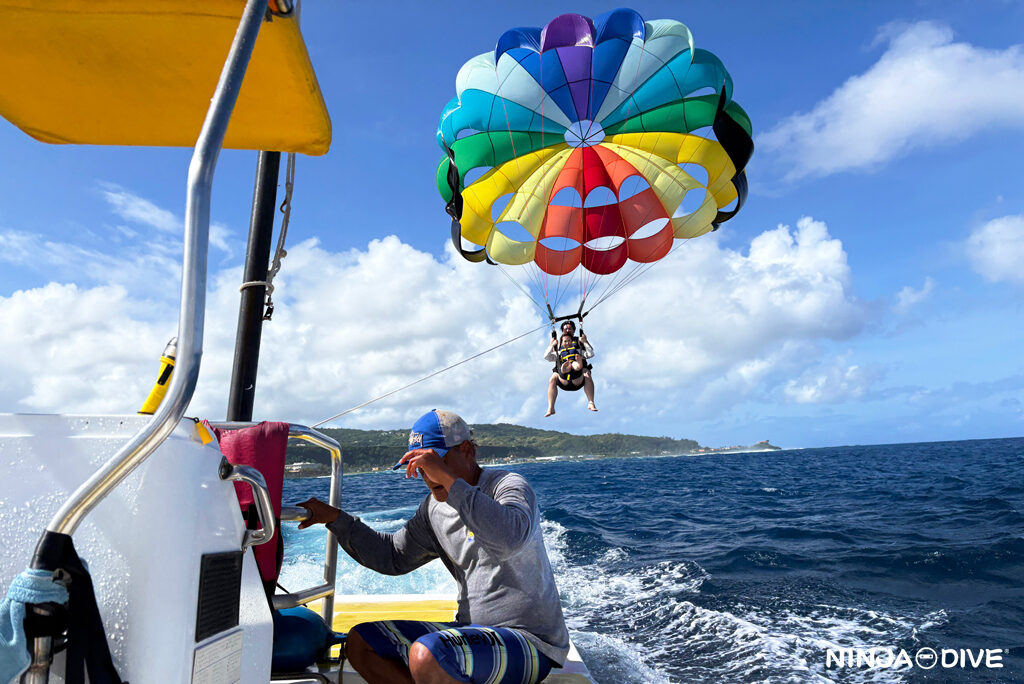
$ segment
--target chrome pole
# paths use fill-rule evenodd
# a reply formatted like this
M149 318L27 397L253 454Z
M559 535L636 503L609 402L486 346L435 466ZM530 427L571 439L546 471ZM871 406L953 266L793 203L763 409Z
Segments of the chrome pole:
M337 592L336 583L338 544L332 533L328 533L325 552L324 579L325 583L333 588L331 594L325 597L322 607L322 616L333 631L335 596ZM336 443L332 446L324 446L330 450L332 456L331 489L329 497L329 504L336 508L341 508L344 468L341 450ZM315 435L321 438L320 432Z
M268 0L248 0L243 13L195 147L189 168L184 241L183 269L179 321L177 366L166 397L149 422L66 500L47 525L47 531L72 536L83 518L159 446L173 431L181 419L193 395L200 370L204 325L211 197L213 176L228 124L236 102L268 4ZM47 684L53 646L49 636L33 642L32 664L21 680L29 684Z
M227 128L269 0L248 0L195 148L189 168L185 226L184 251L176 367L166 397L148 424L131 438L127 444L74 492L53 517L47 527L49 531L73 535L82 519L170 435L181 419L193 395L200 370L204 324L211 196L214 171Z

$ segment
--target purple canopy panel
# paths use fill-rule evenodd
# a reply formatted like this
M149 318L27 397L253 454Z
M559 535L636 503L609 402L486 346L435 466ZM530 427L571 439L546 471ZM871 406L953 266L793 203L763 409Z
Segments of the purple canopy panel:
M541 35L541 52L556 48L571 46L594 46L594 26L590 18L577 14L562 14L551 21L543 28Z
M560 47L557 51L566 79L569 83L578 120L590 118L589 114L591 95L591 72L593 56L593 50L588 47Z

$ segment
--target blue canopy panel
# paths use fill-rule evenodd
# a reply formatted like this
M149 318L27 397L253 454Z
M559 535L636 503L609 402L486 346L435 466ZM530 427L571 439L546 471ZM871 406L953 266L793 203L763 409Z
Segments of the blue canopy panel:
M457 138L459 132L467 130L480 131L498 131L503 130L516 131L543 132L558 136L565 135L565 127L521 105L481 90L470 89L463 92L461 99L457 97L452 99L445 107L437 134L437 139L440 146L450 146Z
M635 39L646 40L646 30L643 18L636 12L627 8L620 8L602 14L595 18L594 23L596 36L593 56L591 106L587 118L592 120L595 114L600 111L601 106L620 68L630 46Z
M700 49L695 49L691 58L689 50L683 51L658 70L640 86L612 112L600 122L603 127L607 128L628 118L678 100L702 88L710 88L716 92L725 91L727 102L731 100L733 84L731 78L720 60L713 53Z
M552 98L566 117L571 121L576 120L576 114L571 95L567 87L568 83L561 63L556 53L551 50L542 54L530 48L511 48L503 55L516 60L530 75ZM505 82L500 88L505 89ZM505 91L502 95L509 95Z
M646 29L642 17L633 10L621 8L599 15L593 23L593 45L563 45L541 52L542 29L538 28L517 28L507 31L499 38L495 51L495 63L505 56L516 60L548 94L570 121L591 120L600 108L634 39L644 40Z

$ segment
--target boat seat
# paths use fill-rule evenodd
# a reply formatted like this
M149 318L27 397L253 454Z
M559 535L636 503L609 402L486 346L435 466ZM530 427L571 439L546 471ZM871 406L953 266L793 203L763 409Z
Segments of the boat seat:
M213 428L222 453L232 465L247 465L256 468L264 477L276 517L279 522L281 511L285 461L290 427L288 423L267 421L248 427L236 429ZM279 524L275 534L269 542L252 547L269 600L274 594L283 559L283 543ZM255 529L258 524L253 493L248 485L236 482L235 487L240 506L250 528Z

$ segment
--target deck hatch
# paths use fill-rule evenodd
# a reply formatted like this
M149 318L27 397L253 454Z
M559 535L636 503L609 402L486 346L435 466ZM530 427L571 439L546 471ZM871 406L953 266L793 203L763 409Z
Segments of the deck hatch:
M195 640L199 642L213 635L235 627L239 624L239 608L243 551L233 551L231 552L204 554L201 560Z

